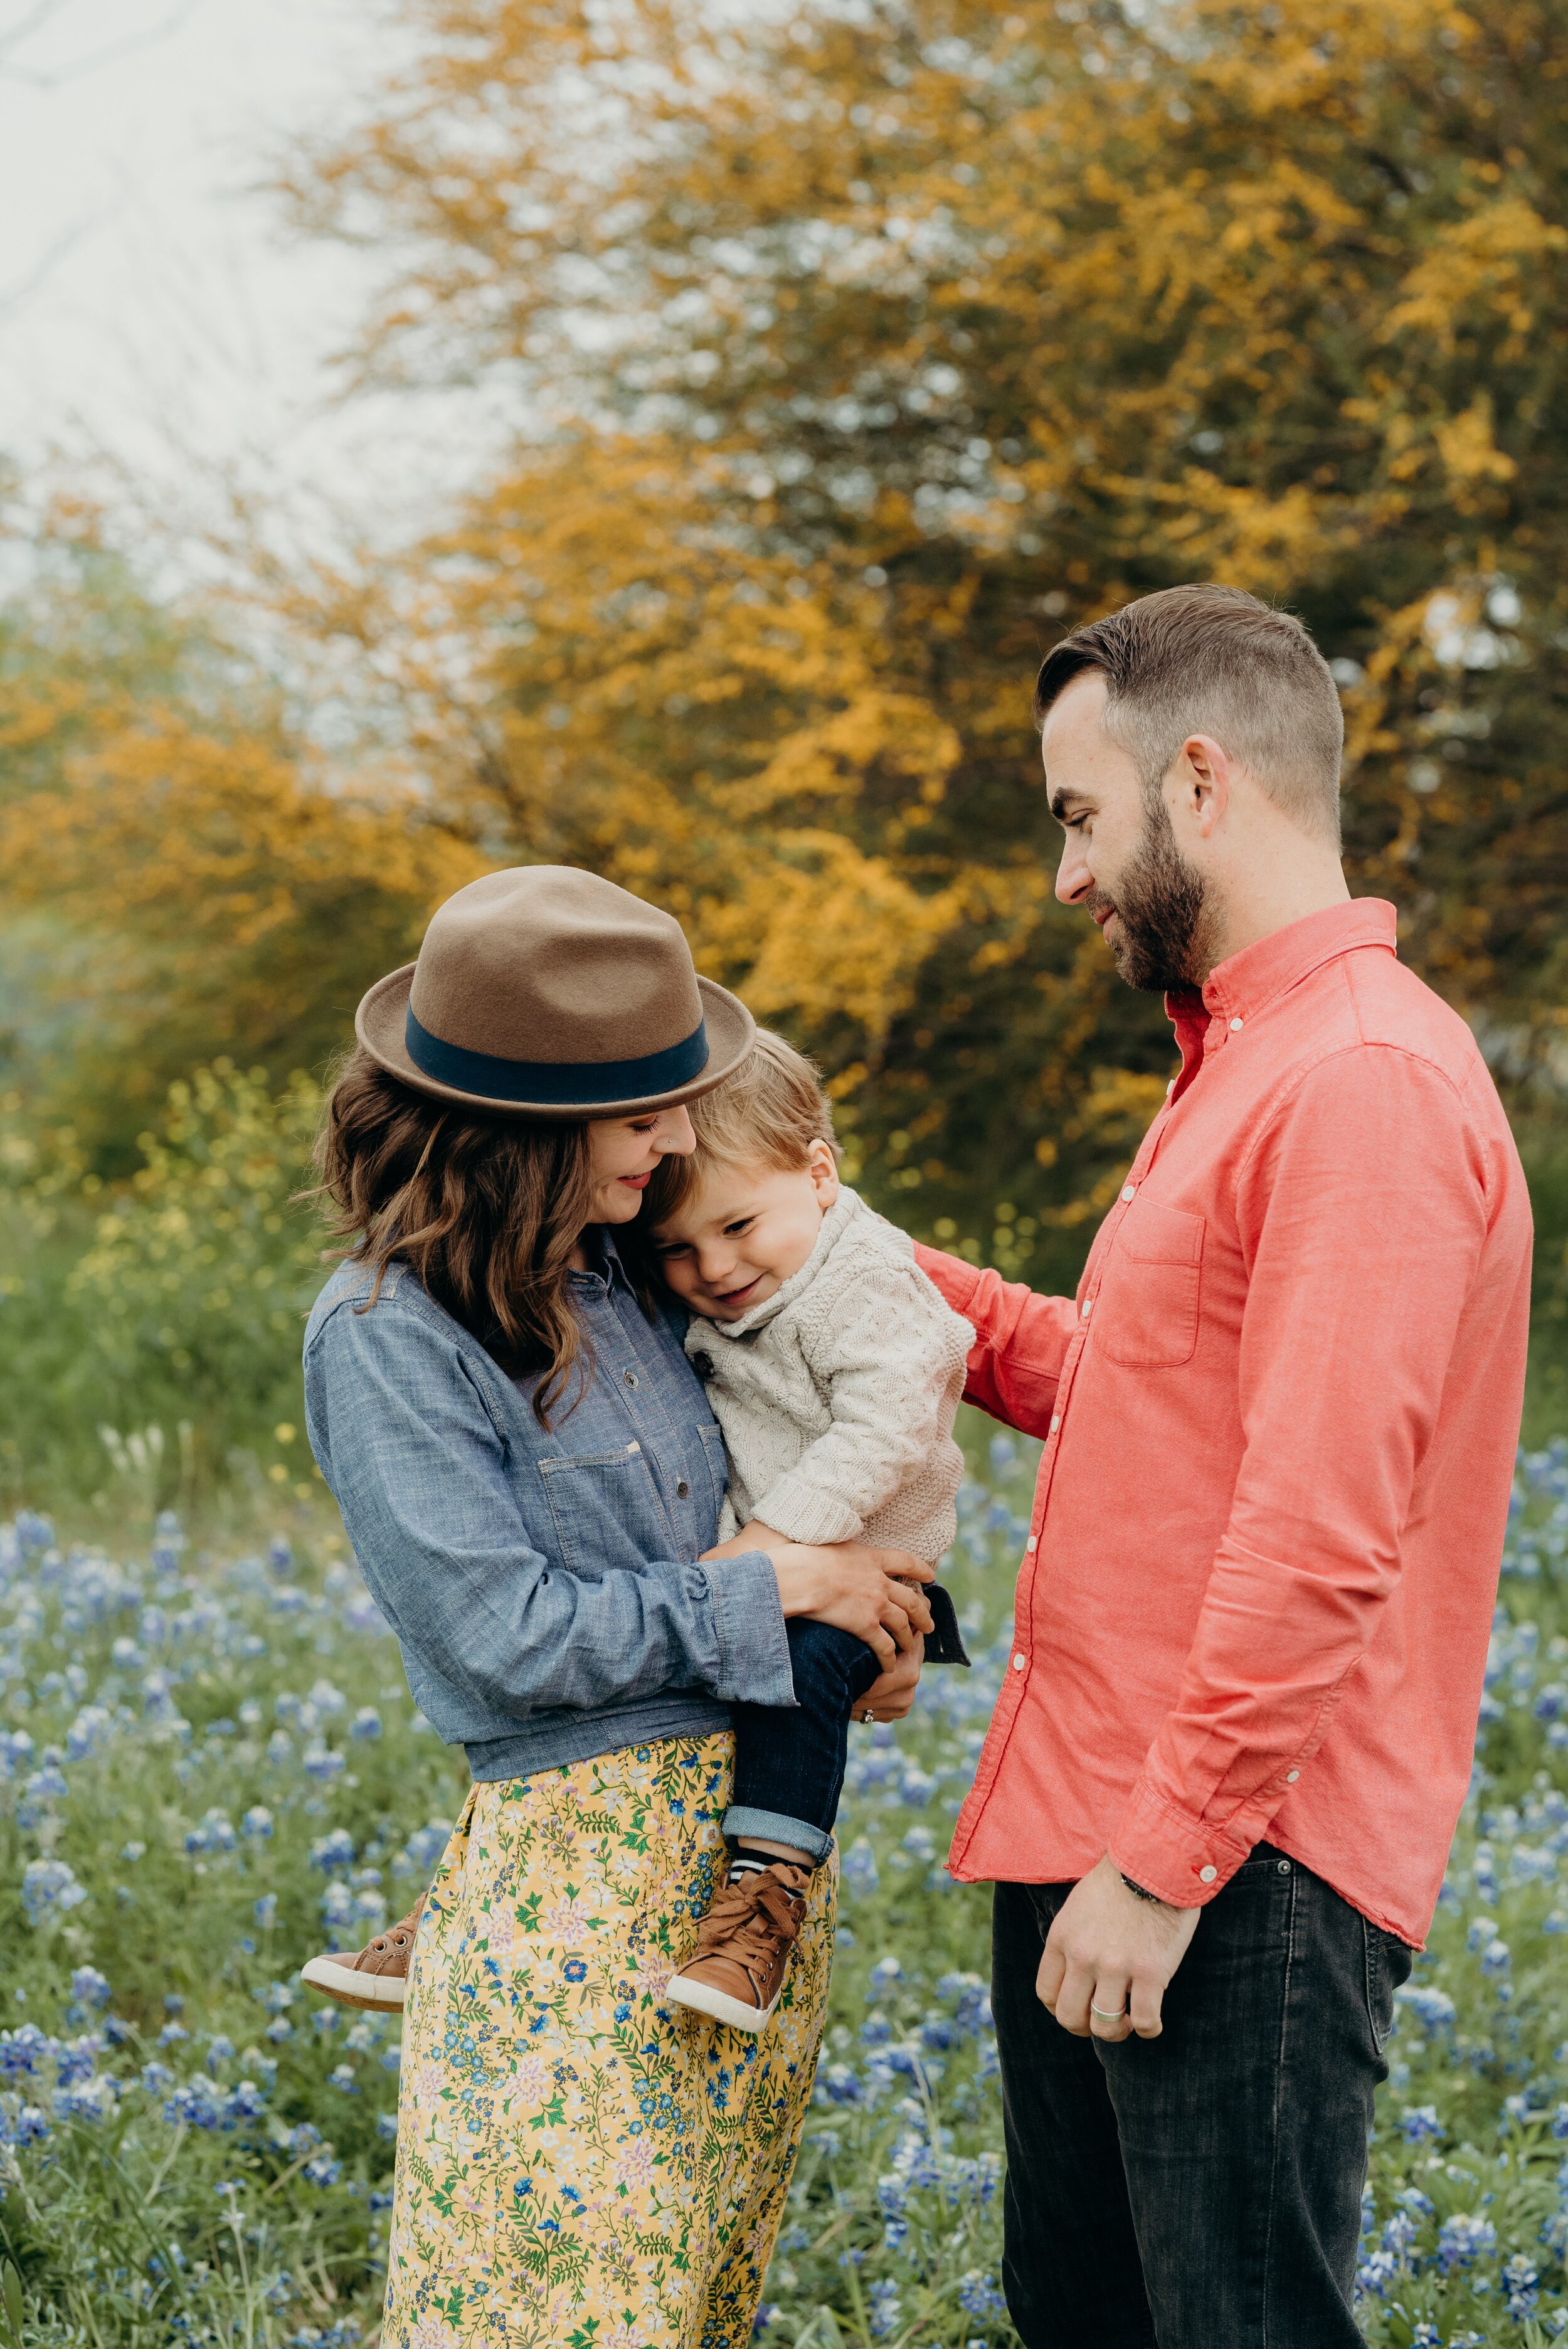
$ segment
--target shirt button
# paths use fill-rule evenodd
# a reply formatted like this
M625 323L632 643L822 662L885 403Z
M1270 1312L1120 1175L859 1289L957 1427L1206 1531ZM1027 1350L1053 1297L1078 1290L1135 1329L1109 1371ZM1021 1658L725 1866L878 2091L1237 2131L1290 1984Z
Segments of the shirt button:
M1087 1298L1082 1301L1081 1311L1081 1317L1085 1319L1088 1318L1090 1314L1093 1301L1092 1298Z
M1293 1769L1286 1774L1287 1783L1295 1784L1301 1775L1299 1769Z
M1200 1880L1206 1884L1213 1882L1217 1876L1217 1868L1212 1864L1204 1866L1199 1872Z
M1240 1016L1232 1019L1229 1024L1232 1032L1239 1032L1243 1030L1243 1022Z
M1058 1430L1061 1423L1060 1414L1053 1414L1049 1425L1049 1432L1054 1433Z
M628 1369L624 1373L624 1381L629 1388L634 1389L640 1384L637 1376L632 1370Z
M1032 1554L1037 1549L1037 1537L1031 1534L1026 1540L1025 1547L1026 1553Z
M1022 1653L1016 1653L1012 1661L1013 1669L1016 1671L1024 1671L1026 1667L1026 1657Z
M689 1493L689 1485L686 1479L678 1479L676 1487L676 1495L684 1499Z
M1130 1203L1135 1195L1135 1185L1130 1183L1124 1186L1120 1193L1120 1198L1123 1203Z

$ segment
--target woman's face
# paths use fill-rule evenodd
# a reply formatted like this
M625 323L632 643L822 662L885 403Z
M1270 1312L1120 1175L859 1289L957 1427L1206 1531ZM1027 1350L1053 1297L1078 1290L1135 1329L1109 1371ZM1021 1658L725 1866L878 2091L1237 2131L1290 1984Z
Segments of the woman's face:
M589 1222L611 1225L628 1223L639 1213L644 1190L661 1158L666 1154L686 1155L695 1149L695 1135L686 1108L678 1106L637 1117L592 1122L588 1127L590 1179L593 1186Z

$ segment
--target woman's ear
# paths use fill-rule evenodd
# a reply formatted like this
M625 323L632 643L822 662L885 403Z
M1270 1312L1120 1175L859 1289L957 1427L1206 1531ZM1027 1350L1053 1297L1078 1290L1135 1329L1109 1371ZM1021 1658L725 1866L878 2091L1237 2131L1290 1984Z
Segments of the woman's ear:
M819 1206L826 1212L837 1200L841 1187L836 1159L830 1144L823 1139L814 1138L809 1146L807 1162Z

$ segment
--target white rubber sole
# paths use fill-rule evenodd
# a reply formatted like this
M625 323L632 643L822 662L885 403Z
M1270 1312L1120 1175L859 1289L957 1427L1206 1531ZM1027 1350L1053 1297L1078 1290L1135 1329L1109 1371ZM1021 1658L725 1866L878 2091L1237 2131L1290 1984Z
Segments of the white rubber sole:
M778 1996L766 2009L758 2009L707 1984L677 1975L670 1979L665 1994L674 2002L704 2014L729 2027L756 2034L767 2027L779 2003Z
M366 1974L330 1955L313 1958L301 1970L300 1979L315 1991L343 2004L372 2012L400 2012L406 2003L407 1977Z

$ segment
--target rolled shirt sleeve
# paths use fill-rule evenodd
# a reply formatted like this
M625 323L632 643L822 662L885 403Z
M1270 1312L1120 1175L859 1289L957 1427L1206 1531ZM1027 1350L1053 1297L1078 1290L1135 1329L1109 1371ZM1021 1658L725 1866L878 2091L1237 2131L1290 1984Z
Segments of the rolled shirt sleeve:
M372 1593L397 1634L451 1685L481 1704L521 1718L540 1708L603 1708L681 1688L703 1689L720 1700L789 1707L795 1699L776 1574L763 1553L746 1553L717 1566L656 1559L583 1578L552 1562L531 1542L507 1479L505 1442L462 1354L439 1328L389 1301L364 1314L340 1305L314 1337L319 1374L306 1381L311 1440ZM388 1311L399 1318L395 1361L375 1325Z
M1482 1131L1451 1077L1399 1048L1366 1043L1317 1062L1264 1128L1236 1178L1236 1210L1248 1279L1240 1345L1241 1467L1180 1688L1112 1834L1110 1857L1134 1880L1176 1906L1199 1906L1219 1891L1266 1831L1288 1788L1308 1771L1341 1692L1374 1638L1397 1577L1414 1479L1433 1438L1457 1330L1488 1235L1493 1175Z

